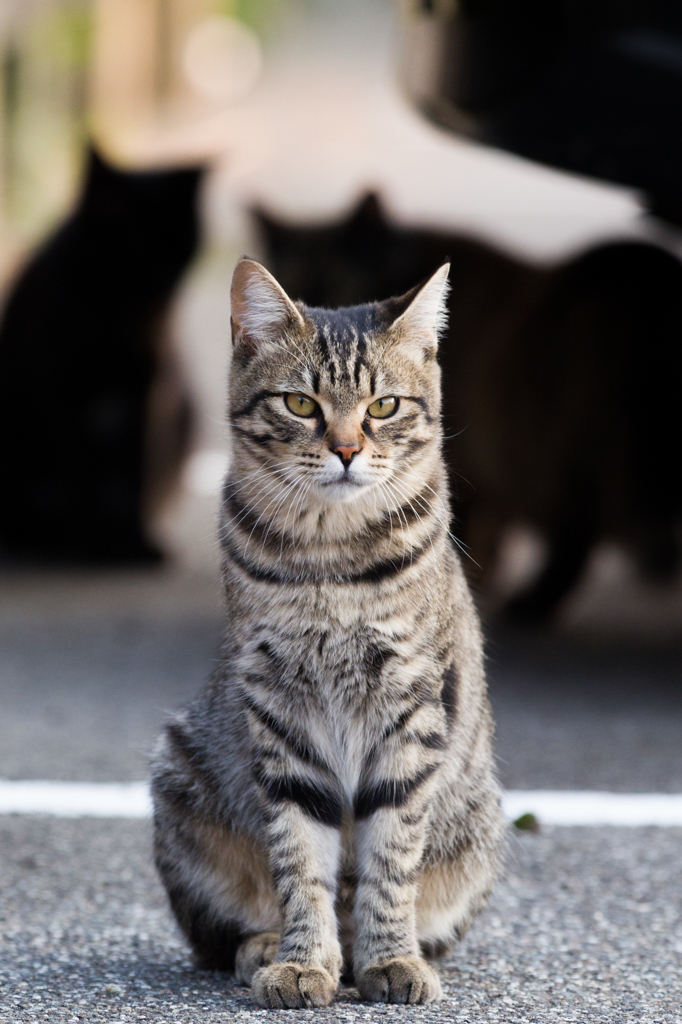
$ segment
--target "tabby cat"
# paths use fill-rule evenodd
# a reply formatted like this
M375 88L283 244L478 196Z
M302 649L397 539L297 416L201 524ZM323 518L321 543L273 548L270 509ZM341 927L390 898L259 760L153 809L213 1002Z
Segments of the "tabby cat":
M128 171L113 166L93 149L88 156L83 190L75 210L27 263L10 290L0 328L0 435L3 440L0 546L7 555L30 559L87 562L150 561L160 556L150 536L150 520L155 507L176 478L189 440L190 401L169 341L165 320L173 292L196 250L199 237L197 198L203 172L198 168Z
M158 745L153 767L156 862L176 916L201 965L235 971L262 1007L323 1006L334 997L344 965L365 1000L421 1004L441 997L439 978L425 958L444 954L466 930L496 881L504 830L491 754L492 721L486 692L479 625L456 552L449 539L447 481L441 456L440 375L435 349L445 314L448 265L401 298L333 311L293 303L263 266L245 258L237 264L232 285L233 351L229 396L233 457L223 494L221 529L227 614L222 658L206 690L169 724Z
M382 294L398 294L446 260L451 261L450 326L440 348L443 389L444 452L456 516L454 531L466 541L473 557L464 561L469 575L484 590L494 573L497 551L509 523L534 526L547 540L548 557L540 574L506 608L517 617L536 621L551 615L581 577L594 546L605 538L625 546L648 577L663 582L674 577L681 561L682 477L679 467L682 432L679 393L682 382L682 263L659 245L635 241L609 241L555 266L532 266L468 235L392 224L375 195L370 193L343 220L313 225L284 224L261 210L253 211L265 245L268 265L284 287L316 306L366 302Z

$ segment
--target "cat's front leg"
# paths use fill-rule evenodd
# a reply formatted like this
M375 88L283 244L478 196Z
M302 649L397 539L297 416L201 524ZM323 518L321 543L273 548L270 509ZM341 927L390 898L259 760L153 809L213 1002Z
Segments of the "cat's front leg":
M273 962L257 971L252 980L252 995L259 1005L271 1008L288 1008L324 1006L330 1003L338 987L342 960L334 905L340 847L340 803L336 825L336 808L325 804L320 793L307 792L303 783L285 786L282 782L283 788L288 788L293 798L270 801L267 811L268 821L267 827L271 869L281 911L282 923L279 947Z
M359 793L356 802L356 837L359 872L355 909L356 939L353 958L355 979L361 996L366 1000L401 1003L425 1003L442 998L440 982L434 970L421 956L417 934L415 905L420 865L424 848L428 802L437 768L432 765L405 776L397 775L376 779Z

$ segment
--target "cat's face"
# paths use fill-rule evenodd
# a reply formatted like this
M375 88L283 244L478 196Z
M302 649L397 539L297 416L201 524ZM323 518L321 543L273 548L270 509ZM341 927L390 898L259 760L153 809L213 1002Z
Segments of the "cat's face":
M248 488L248 468L253 474L254 488L263 486L258 466L274 475L272 496L286 496L287 487L303 501L330 504L350 502L372 490L388 502L402 504L403 478L438 453L440 438L440 380L436 358L437 334L442 320L448 267L441 268L427 284L402 298L338 311L318 310L294 304L264 268L250 260L241 260L235 272L232 294L234 355L231 374L230 414L235 456Z

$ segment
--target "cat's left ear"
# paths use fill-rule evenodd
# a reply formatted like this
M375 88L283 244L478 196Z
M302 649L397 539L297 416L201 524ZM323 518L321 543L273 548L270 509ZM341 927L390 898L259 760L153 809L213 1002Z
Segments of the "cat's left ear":
M303 320L299 311L272 275L260 264L253 260L243 258L238 263L233 276L231 291L231 305L233 336L233 344L240 347L247 356L253 355L262 343L280 341L289 327L303 325Z
M448 276L451 264L446 263L422 286L417 290L407 307L393 323L392 331L397 332L402 346L414 349L414 354L423 360L435 357L440 336L447 326L447 299L449 288Z

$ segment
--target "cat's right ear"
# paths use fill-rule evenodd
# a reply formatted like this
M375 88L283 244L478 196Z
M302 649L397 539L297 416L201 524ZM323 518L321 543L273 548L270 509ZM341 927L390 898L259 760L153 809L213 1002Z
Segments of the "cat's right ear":
M375 192L370 191L364 195L353 212L349 222L355 226L369 227L383 226L387 223L383 211L379 195Z
M239 347L245 357L254 355L260 344L280 340L288 327L303 325L303 319L299 311L275 279L261 264L249 259L241 259L235 269L232 281L231 294L232 338L234 347Z
M449 289L448 279L450 264L445 262L423 285L417 287L397 301L402 302L409 301L409 305L393 323L392 329L401 340L404 349L411 350L418 359L435 358L439 337L446 327L448 311L447 300Z

